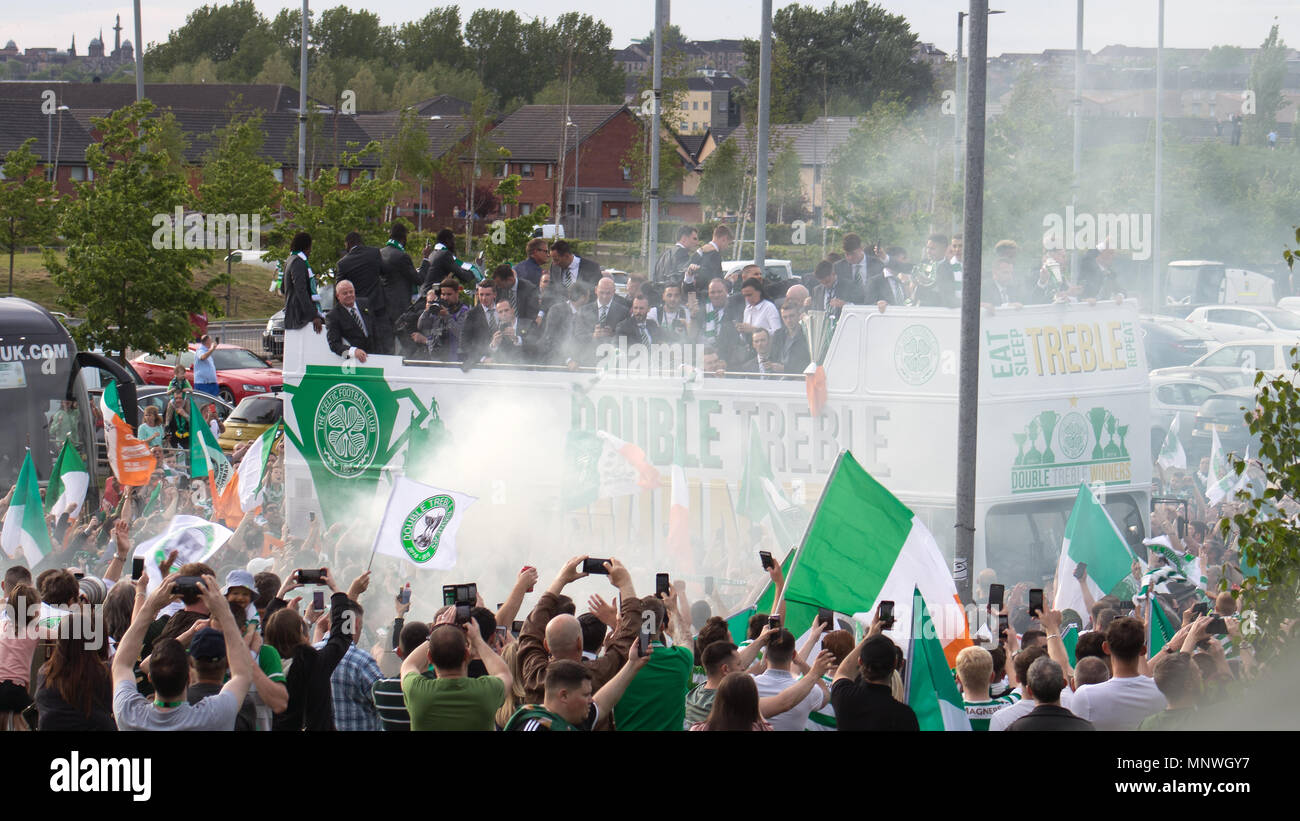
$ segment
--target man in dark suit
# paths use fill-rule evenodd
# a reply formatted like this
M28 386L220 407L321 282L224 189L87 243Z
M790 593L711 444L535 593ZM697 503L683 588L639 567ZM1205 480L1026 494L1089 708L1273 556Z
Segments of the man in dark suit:
M526 258L514 266L516 276L531 283L540 288L542 275L550 270L550 256L548 240L542 237L536 237L529 240L526 246Z
M320 333L324 324L324 317L320 309L320 301L315 282L315 277L308 264L308 257L312 242L310 234L299 231L291 241L291 253L284 276L285 311L284 326L286 330L297 330L311 323L316 333Z
M956 307L960 304L959 293L951 266L945 257L949 241L948 236L936 233L929 236L925 247L923 261L913 268L913 279L917 280L914 303L921 306L942 307ZM928 280L928 284L922 284L921 279Z
M357 298L353 284L347 280L340 280L335 287L336 304L329 314L327 320L328 327L327 338L330 349L340 357L353 358L362 363L366 362L369 350L374 347L373 330L375 326L375 318L369 307Z
M743 320L743 311L731 306L724 279L716 278L707 285L707 299L693 315L696 343L714 348L719 357L727 363L738 363L747 358L747 343L735 326Z
M788 300L781 306L782 327L771 336L772 370L789 374L798 374L803 372L811 361L807 340L800 323L802 312L794 302Z
M346 253L338 261L336 268L338 280L346 279L352 283L358 299L369 306L375 318L375 326L371 335L375 348L372 353L389 354L393 352L393 333L392 319L387 314L382 275L383 263L379 248L365 245L360 232L352 231L345 238Z
M606 342L615 342L615 330L630 315L630 311L615 299L615 283L610 277L602 277L597 283L595 290L595 300L580 309L574 321L574 346L577 357L570 357L579 364L589 365L594 362L596 346Z
M495 363L534 364L538 361L540 334L533 323L519 319L508 301L498 300L495 305L497 325L489 344L485 361Z
M694 250L699 246L698 231L693 226L683 225L678 228L676 244L665 250L656 263L654 281L658 283L673 281L679 282L686 267L690 262Z
M1113 267L1116 252L1109 246L1109 242L1103 241L1096 250L1089 250L1080 261L1080 270L1076 283L1082 287L1081 298L1109 299L1117 295L1124 296L1124 290L1120 285L1117 274Z
M544 361L548 364L565 365L572 362L575 367L580 356L575 334L579 311L592 299L592 291L580 282L568 288L565 299L554 304L546 313L543 320L541 350Z
M698 247L683 272L683 283L685 292L699 292L706 291L713 279L723 277L722 264L723 256L729 248L733 240L732 230L726 224L719 224L714 228L710 242Z
M822 310L838 316L844 304L865 304L866 300L862 289L852 280L841 279L832 264L824 260L816 266L814 274L819 284L813 288L811 308L815 310Z
M406 225L399 221L392 224L390 231L390 238L380 250L382 276L384 281L385 303L385 312L394 322L408 310L421 287L422 280L405 248L407 233Z
M426 292L431 287L440 286L447 276L455 276L466 286L474 284L474 276L460 267L456 260L455 251L455 235L448 227L440 230L436 236L436 244L425 247L425 259L422 263L420 273L423 278L423 288Z
M540 295L537 287L526 280L519 279L514 269L508 264L501 264L494 269L492 278L497 291L497 301L508 301L515 310L515 315L524 323L535 323L540 306Z
M869 270L866 251L859 236L855 233L850 233L845 235L842 242L844 257L833 264L835 273L842 287L847 287L851 282L860 292L873 273ZM820 303L817 308L821 309Z
M633 299L630 315L617 326L615 332L616 337L626 337L628 346L637 344L648 345L664 342L664 332L655 321L648 318L650 308L648 298L643 295L638 295Z
M864 302L868 304L876 304L885 303L899 306L908 304L909 297L908 288L901 280L892 269L886 266L883 272L874 276L865 285Z
M496 300L496 291L490 279L478 284L476 294L476 303L464 320L460 350L463 363L478 363L486 354L490 343L497 329Z
M551 271L553 281L564 289L577 280L586 283L594 288L602 276L601 267L595 260L575 255L567 241L561 239L551 245L551 256L553 263Z
M1037 705L1031 712L1015 721L1008 727L1008 731L1091 731L1097 729L1091 722L1076 715L1069 710L1060 706L1060 694L1067 684L1060 664L1047 657L1040 657L1029 666L1025 687Z
M986 307L999 307L1023 304L1023 297L1017 285L1014 281L1014 270L1013 263L1008 259L998 259L994 262L992 279L983 281L981 292L981 303Z

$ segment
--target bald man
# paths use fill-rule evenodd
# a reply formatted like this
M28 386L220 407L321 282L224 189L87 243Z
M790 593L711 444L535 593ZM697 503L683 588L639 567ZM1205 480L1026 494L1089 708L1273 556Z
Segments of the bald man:
M801 312L806 309L811 298L809 290L803 284L794 284L787 291L780 305L792 304L798 307Z
M587 556L577 556L567 562L529 615L519 636L518 664L526 701L539 704L543 700L546 668L553 659L565 659L579 661L593 673L593 687L597 690L616 675L626 660L630 646L637 638L641 624L642 603L637 597L627 569L616 558L604 562L610 584L618 590L622 604L620 620L612 638L607 642L605 654L594 660L582 660L583 643L580 625L575 616L559 614L559 599L566 585L586 576L580 569Z

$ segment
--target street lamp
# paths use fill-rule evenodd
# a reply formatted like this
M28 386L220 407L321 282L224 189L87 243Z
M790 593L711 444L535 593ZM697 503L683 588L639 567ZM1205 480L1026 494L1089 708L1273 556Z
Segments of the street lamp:
M957 41L955 87L955 98L956 108L954 112L954 184L959 183L964 152L962 135L963 129L962 103L964 99L964 94L962 88L962 62L963 32L964 17L968 16L968 12L959 10L957 20ZM988 10L988 15L1006 13L1002 10Z
M575 237L581 236L582 204L580 197L580 132L577 125L570 119L566 119L565 128L565 137L567 141L567 128L572 127L575 132L575 172L574 201L576 216L576 224Z
M59 114L59 134L58 143L55 148L54 156L53 175L52 181L56 187L57 185L58 155L61 147L62 113L71 109L66 105L59 105L56 110Z
M228 318L231 314L231 297L232 267L233 261L242 261L242 251L236 250L228 254L225 259L227 263L227 280L226 309L225 313Z

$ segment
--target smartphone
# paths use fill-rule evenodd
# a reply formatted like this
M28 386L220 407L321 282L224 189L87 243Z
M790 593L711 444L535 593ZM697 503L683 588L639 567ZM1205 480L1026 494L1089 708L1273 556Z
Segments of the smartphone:
M406 584L399 592L399 600L401 604L409 604L411 596L411 589L409 584Z
M1082 581L1087 575L1087 566L1085 562L1079 562L1076 566L1073 572L1074 579Z
M1216 615L1211 621L1208 626L1208 632L1210 635L1221 636L1228 634L1224 618Z
M132 562L132 580L138 580L143 575L144 569L144 557L135 557Z
M991 584L989 588L989 605L992 610L1000 610L1004 602L1004 584Z
M459 625L468 623L471 618L472 605L466 604L455 604L455 623Z
M1043 589L1039 588L1034 588L1029 591L1028 610L1031 617L1035 618L1043 611Z
M309 511L308 514L309 521L314 522L315 520L315 512L313 511Z
M714 578L710 576L706 576L704 580L704 592L706 596L713 594L714 584Z
M769 570L775 566L771 552L765 551L759 551L759 555L763 570Z
M583 561L582 572L591 575L608 575L608 571L603 566L609 559L589 558Z
M1208 602L1201 602L1194 605L1192 609L1192 613L1194 617L1204 616L1208 614Z
M781 624L780 620L780 616L777 614L771 614L768 619L768 626L775 630L780 628Z
M295 579L300 584L319 584L323 583L327 568L319 569L299 569L295 571Z
M509 639L508 629L504 626L499 626L495 629L497 634L503 642Z
M885 630L892 629L895 621L894 612L895 603L893 601L883 600L878 604L877 617L882 623Z
M468 605L472 608L477 602L477 588L476 583L464 584L444 585L442 589L444 605Z
M200 581L200 577L196 576L178 576L173 581L173 593L178 595L187 596L196 596L200 593L198 585Z
M670 592L670 585L669 574L665 573L656 573L655 590L657 596L667 596Z
M638 647L639 655L643 657L649 653L650 642L651 636L649 632L643 628L638 637Z
M1004 641L1009 628L1009 617L1004 614L999 614L999 634L1000 644Z
M324 592L320 590L316 590L313 594L313 607L317 612L324 610L325 606Z
M511 630L517 637L521 632L524 625L524 621L520 620L516 620L512 622Z
M827 608L819 608L818 615L818 621L826 626L827 631L834 628L834 623L833 614L831 610Z
M1127 600L1119 602L1118 608L1121 613L1131 613L1136 610L1136 606L1133 600Z

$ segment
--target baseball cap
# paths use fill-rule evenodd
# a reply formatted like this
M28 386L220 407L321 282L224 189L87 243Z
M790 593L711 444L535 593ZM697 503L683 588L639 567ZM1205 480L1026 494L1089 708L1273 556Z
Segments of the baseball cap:
M247 570L235 569L227 573L226 584L222 590L222 596L228 595L232 588L241 587L246 589L255 594L257 593L257 589L254 580L253 574Z
M200 631L193 637L190 647L190 657L206 661L213 661L226 658L226 647L224 635L221 631L210 627L206 627Z
M255 576L259 573L270 571L274 564L274 560L270 558L255 558L248 561L246 568L247 572Z

